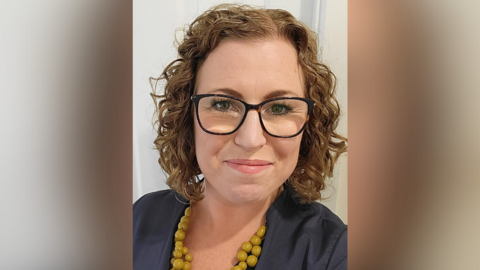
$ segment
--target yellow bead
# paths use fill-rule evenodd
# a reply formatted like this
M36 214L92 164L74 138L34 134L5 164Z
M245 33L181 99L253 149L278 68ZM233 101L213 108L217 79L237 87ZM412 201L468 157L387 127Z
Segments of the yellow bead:
M247 268L247 264L244 262L240 262L238 265L244 270L248 269Z
M184 263L183 260L179 259L176 259L173 264L173 268L176 269L182 269L184 267Z
M177 230L175 234L175 237L179 240L183 240L185 237L185 232L184 232L181 230Z
M236 270L241 270L243 269L239 266L234 266L233 269Z
M191 207L187 207L189 208L186 208L185 212L185 216L189 217L190 215L191 217Z
M191 270L191 264L187 261L185 262L184 263L183 270Z
M175 246L175 250L178 251L176 250L181 251L183 250L183 247L181 246Z
M182 256L182 252L178 250L174 250L176 251L173 251L173 256L176 258L181 258Z
M257 257L253 255L249 255L251 256L248 256L247 261L248 266L253 267L257 264Z
M264 236L266 231L266 227L265 226L261 226L257 231L257 236L262 237Z
M256 235L254 235L250 240L250 241L253 246L257 246L260 245L261 241L260 237ZM181 241L183 239L182 237Z
M184 255L188 254L188 248L187 247L183 247L182 250L182 254Z
M189 262L190 262L194 259L193 258L191 254L186 254L185 256L185 260Z
M249 242L244 242L242 245L242 250L243 250L248 253L249 252L250 252L252 248L252 244Z
M171 261L170 261L172 265L173 265L173 264L176 259L177 258L172 258Z
M188 223L184 222L180 222L178 225L178 228L185 231L188 229Z
M189 217L187 216L183 216L180 221L180 222L184 222L189 223Z
M251 251L252 255L254 255L258 257L260 255L261 251L261 247L259 246L254 246Z
M247 253L244 251L242 250L237 252L237 257L238 261L241 261L242 262L246 260L247 258Z
M183 242L181 241L176 241L175 244L175 246L183 246Z

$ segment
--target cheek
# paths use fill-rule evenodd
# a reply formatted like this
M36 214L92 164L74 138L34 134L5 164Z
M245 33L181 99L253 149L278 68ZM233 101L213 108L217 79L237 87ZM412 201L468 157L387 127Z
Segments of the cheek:
M197 159L199 163L204 160L204 159L206 155L206 150L208 150L208 147L206 147L206 143L208 143L207 136L208 134L204 132L198 124L196 118L195 119L194 129L195 149Z
M287 166L289 170L293 170L295 168L298 161L301 139L301 135L298 136L293 138L285 139L279 141L275 147L277 154L279 158L285 166Z
M194 135L195 141L195 150L198 163L202 172L207 172L214 169L219 166L218 156L225 144L224 140L226 136L219 136L206 133L201 128L195 119Z

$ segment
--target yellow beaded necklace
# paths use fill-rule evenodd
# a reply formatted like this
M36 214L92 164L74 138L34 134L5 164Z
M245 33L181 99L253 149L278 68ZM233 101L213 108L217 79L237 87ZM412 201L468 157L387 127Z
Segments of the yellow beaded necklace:
M188 248L182 245L185 238L185 232L188 228L191 212L191 207L188 207L185 211L185 215L181 219L178 225L178 229L175 234L175 248L173 252L173 256L171 260L172 270L191 270L191 265L190 263L193 259L192 255L188 253ZM231 270L245 270L247 266L253 267L256 265L261 252L260 244L266 233L266 226L261 226L255 235L248 241L243 243L240 251L237 252L238 265L231 268ZM252 253L249 256L248 253Z

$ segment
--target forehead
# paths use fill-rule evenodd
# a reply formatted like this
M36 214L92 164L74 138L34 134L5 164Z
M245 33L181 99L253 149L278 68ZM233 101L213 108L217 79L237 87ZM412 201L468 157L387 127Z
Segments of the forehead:
M223 42L214 50L209 55L200 69L197 79L197 94L216 93L221 92L221 89L232 89L240 94L243 99L260 100L273 91L279 91L288 92L290 96L304 97L304 82L302 70L298 62L297 50L287 40L276 38L268 39L255 41L235 40L228 40Z

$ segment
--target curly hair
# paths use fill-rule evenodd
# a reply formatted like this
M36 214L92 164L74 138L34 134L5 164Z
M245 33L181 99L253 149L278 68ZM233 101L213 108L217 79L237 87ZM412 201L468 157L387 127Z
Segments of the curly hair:
M193 105L189 97L194 94L197 74L201 66L210 53L225 39L258 40L274 37L280 37L290 42L298 52L298 60L304 72L306 97L315 100L317 105L311 115L303 134L297 165L287 182L294 190L295 195L303 204L321 199L320 191L326 188L325 179L332 176L335 163L340 155L347 151L346 138L336 133L340 112L340 108L335 96L336 77L327 66L318 61L316 34L286 11L275 9L264 9L241 5L222 4L214 7L202 14L184 30L184 36L178 47L178 58L166 66L160 77L150 79L153 89L152 96L156 105L155 124L158 135L154 143L160 154L159 163L166 174L169 187L193 202L203 199L203 189L198 177L201 173L196 157L193 131L194 123ZM163 94L159 94L157 90L160 81L165 83Z

